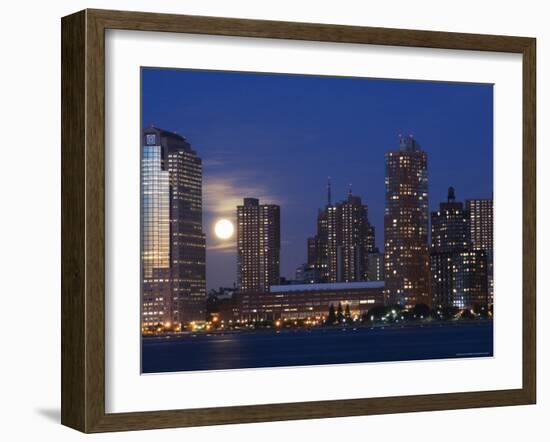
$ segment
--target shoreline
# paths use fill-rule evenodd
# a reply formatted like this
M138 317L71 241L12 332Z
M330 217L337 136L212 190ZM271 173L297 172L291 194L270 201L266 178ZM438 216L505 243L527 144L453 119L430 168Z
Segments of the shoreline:
M368 329L374 330L397 329L409 329L454 326L458 327L462 326L481 325L493 322L493 319L485 318L481 319L438 320L382 323L378 322L373 324L361 324L322 326L284 327L273 327L247 328L216 330L202 331L188 331L176 332L153 335L141 335L142 343L153 341L168 339L184 339L202 337L212 337L230 335L247 335L272 334L301 333L299 332L309 333L333 331L363 330Z

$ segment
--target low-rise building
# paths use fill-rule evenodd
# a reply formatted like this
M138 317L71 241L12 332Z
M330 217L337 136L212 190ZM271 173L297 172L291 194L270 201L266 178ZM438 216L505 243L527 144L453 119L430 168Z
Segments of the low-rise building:
M237 316L222 318L228 320L254 321L286 319L290 320L313 319L320 320L327 317L331 304L335 309L340 303L344 309L348 305L352 317L359 317L375 306L380 306L384 304L384 281L362 282L285 285L271 286L270 292L259 292L235 293L233 307Z

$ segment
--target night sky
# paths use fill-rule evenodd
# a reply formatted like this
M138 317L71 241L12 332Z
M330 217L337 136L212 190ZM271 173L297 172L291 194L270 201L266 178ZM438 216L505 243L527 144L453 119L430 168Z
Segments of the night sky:
M142 70L142 127L153 125L185 136L203 160L203 227L207 237L207 289L232 285L236 280L236 238L224 241L214 238L213 225L221 217L236 220L236 206L245 197L259 197L261 202L281 205L281 275L293 278L296 267L307 260L306 238L315 234L317 210L326 204L326 181L331 176L333 202L344 199L351 184L353 194L361 196L369 208L369 219L375 226L377 247L383 248L384 174L384 152L398 149L399 134L412 134L428 155L429 195L430 209L435 210L446 197L448 186L455 186L457 200L492 197L493 179L493 86L488 84L478 84L295 75L202 71L148 68Z

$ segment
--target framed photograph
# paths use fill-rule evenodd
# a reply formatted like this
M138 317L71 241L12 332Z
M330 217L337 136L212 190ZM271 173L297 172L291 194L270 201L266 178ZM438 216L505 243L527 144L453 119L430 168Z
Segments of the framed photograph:
M535 38L95 10L87 10L62 18L62 423L84 432L97 432L530 404L536 401L535 293L536 279Z

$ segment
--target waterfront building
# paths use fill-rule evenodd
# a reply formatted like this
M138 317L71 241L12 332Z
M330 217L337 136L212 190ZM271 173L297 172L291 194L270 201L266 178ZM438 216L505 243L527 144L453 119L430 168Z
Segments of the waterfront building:
M430 258L432 277L432 287L434 299L434 307L455 307L461 309L473 309L477 307L483 308L487 306L488 299L486 262L487 258L484 251L471 249L453 253L432 253Z
M170 240L169 173L166 167L165 158L162 146L156 142L156 134L148 134L144 139L142 150L141 171L141 218L142 222L141 237L142 274L143 281L142 288L142 327L153 327L159 324L169 324L173 320L172 309L172 299L170 279Z
M240 291L269 291L270 286L278 284L280 279L280 206L272 204L260 204L257 198L245 198L242 205L237 206L237 239L238 261L238 283Z
M464 208L463 203L456 201L454 189L449 187L447 201L440 204L439 210L431 213L431 239L430 264L433 302L434 306L443 308L452 307L463 309L478 306L483 307L487 306L487 257L484 250L472 248L470 232L470 212Z
M447 197L447 201L440 203L439 210L431 213L431 249L440 253L461 251L471 248L470 234L469 229L469 211L464 209L462 202L456 202L455 191L453 187L449 187Z
M141 209L142 221L142 322L144 327L159 324L184 324L191 321L204 319L206 309L205 258L205 236L202 230L202 164L201 160L185 138L178 134L154 127L149 127L143 131L141 171L142 175Z
M364 282L331 283L272 286L270 292L261 292L235 293L231 310L236 316L222 318L226 320L254 321L271 320L309 320L321 321L327 317L331 304L335 309L340 303L344 309L348 304L351 316L357 318L375 306L382 306L384 302L384 281Z
M386 171L385 176L385 185L386 191L384 221L384 252L386 303L390 305L397 304L409 309L419 303L431 305L430 290L428 238L428 156L413 137L400 137L399 149L387 152L385 156Z
M347 199L336 205L337 211L336 236L338 239L336 254L337 254L337 281L347 282L356 281L363 281L367 279L368 266L367 257L371 243L369 236L373 231L368 221L368 209L367 205L363 205L360 196L353 196L350 189Z
M211 320L215 318L232 318L237 315L234 304L234 296L237 292L236 287L219 287L221 288L209 290L206 303L207 319Z
M323 210L319 210L317 218L317 234L307 239L307 255L308 259L307 264L317 272L319 278L314 282L328 282L330 273L329 268L328 241L328 206Z
M473 249L486 251L487 259L488 293L489 299L489 303L493 305L494 295L493 260L493 198L485 199L470 199L466 200L466 207L470 214L470 235Z
M362 281L367 279L368 269L368 253L375 251L375 234L374 227L368 222L368 206L364 204L359 196L352 195L351 190L345 200L332 205L329 182L328 202L324 209L319 211L317 219L317 234L307 240L308 253L308 265L318 271L319 279L315 282L339 282Z
M469 212L470 216L470 230L472 246L476 249L489 250L493 249L493 199L466 199L466 208Z

